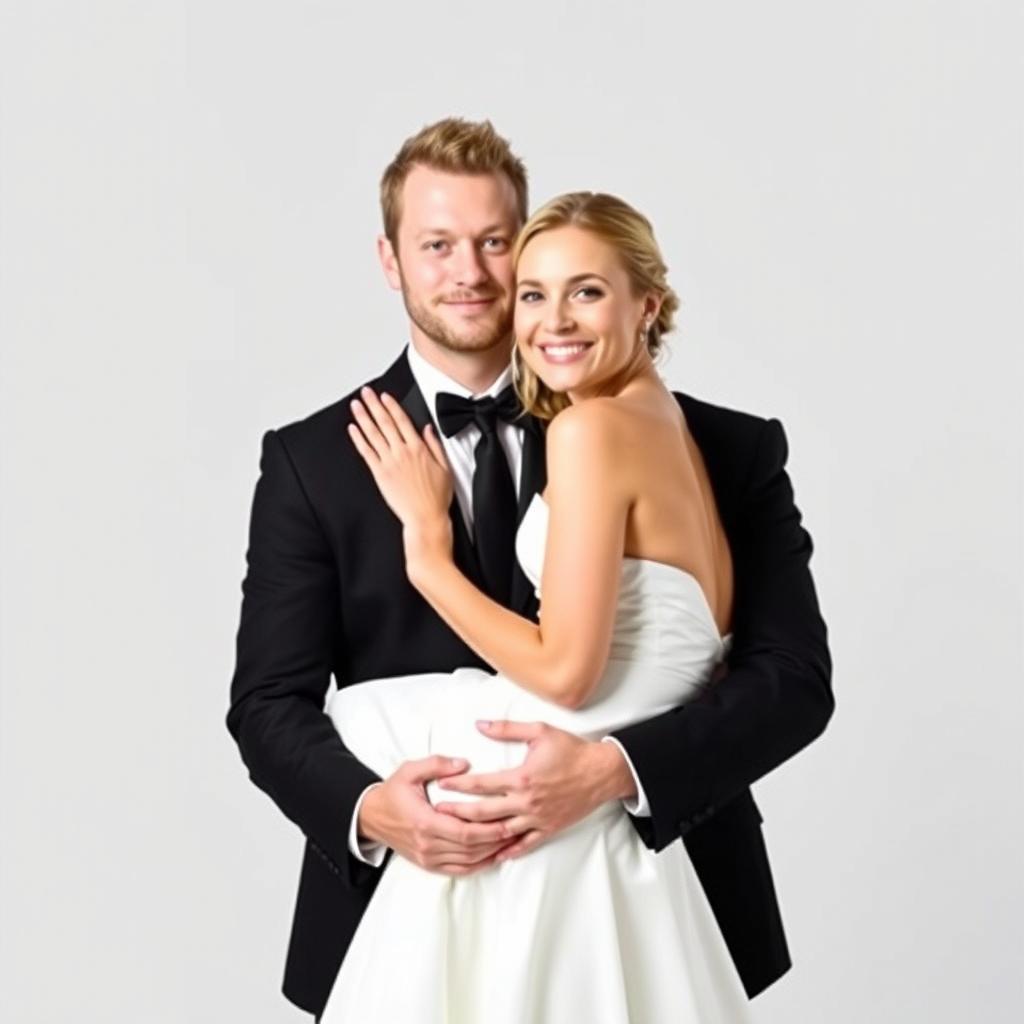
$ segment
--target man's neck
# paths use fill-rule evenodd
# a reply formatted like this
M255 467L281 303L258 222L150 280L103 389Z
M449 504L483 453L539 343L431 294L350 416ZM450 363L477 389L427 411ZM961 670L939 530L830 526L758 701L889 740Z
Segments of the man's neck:
M468 352L454 352L430 340L417 336L419 332L413 332L411 343L422 358L436 369L475 395L486 392L509 364L509 354L504 344L499 344L486 351Z

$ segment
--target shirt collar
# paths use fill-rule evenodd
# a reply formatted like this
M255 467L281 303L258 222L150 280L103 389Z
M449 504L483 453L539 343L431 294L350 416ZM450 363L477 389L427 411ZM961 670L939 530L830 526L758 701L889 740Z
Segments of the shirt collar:
M498 395L503 390L512 383L512 370L509 364L486 391L475 394L449 377L425 359L411 342L407 348L407 355L411 372L432 416L436 421L436 395L443 391L467 398L478 398Z

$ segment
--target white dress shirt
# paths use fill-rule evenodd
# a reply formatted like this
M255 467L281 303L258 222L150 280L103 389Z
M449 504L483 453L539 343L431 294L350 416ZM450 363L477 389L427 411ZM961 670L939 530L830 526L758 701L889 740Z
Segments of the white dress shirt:
M452 437L447 437L438 429L438 434L453 472L455 495L471 537L473 533L472 480L475 464L474 449L481 436L479 428L473 423ZM436 427L436 395L442 391L473 399L496 396L512 382L511 366L502 372L487 390L475 394L453 380L430 363L410 343L407 354L413 377L421 392ZM357 826L359 811L366 794L381 783L374 783L363 791L355 806L349 832L349 849L356 858L378 867L386 855L386 845L358 838ZM502 422L498 426L498 436L507 457L518 497L520 485L523 445L523 428ZM603 738L619 748L633 776L638 794L636 800L623 800L624 807L631 815L650 816L650 809L636 772L622 744L611 736Z
M475 423L470 423L455 436L449 437L437 430L453 473L455 494L470 536L473 537L472 480L475 466L475 448L481 437L481 431ZM507 367L487 390L476 394L452 380L426 360L411 344L408 348L408 358L414 379L432 416L436 428L436 398L439 392L447 392L465 398L495 397L512 383L511 366ZM497 427L497 434L508 461L517 497L519 493L523 447L523 428L499 420Z

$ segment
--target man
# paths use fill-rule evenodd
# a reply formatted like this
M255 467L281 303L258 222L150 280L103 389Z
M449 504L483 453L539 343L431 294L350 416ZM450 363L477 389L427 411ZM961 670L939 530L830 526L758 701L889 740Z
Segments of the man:
M832 713L829 653L808 566L811 549L784 468L787 444L780 424L677 396L708 469L732 552L736 577L733 640L728 672L700 699L593 743L540 723L494 723L484 731L496 742L527 741L530 749L521 771L475 777L462 762L436 757L405 764L383 781L348 753L322 708L332 672L339 687L374 678L482 664L407 583L400 529L346 435L352 395L300 422L266 434L255 498L228 724L253 779L304 832L307 841L284 984L285 996L316 1015L321 1012L341 960L390 851L450 877L486 869L498 853L519 857L609 800L621 799L647 845L657 851L682 836L749 996L756 994L787 970L789 959L750 784L819 735ZM524 614L536 614L536 601L520 570L506 563L515 523L544 483L543 436L536 423L508 422L510 327L514 288L511 243L527 212L526 171L491 126L449 119L426 128L405 143L381 181L384 234L378 252L389 284L403 292L412 344L372 387L398 398L419 428L434 420L456 477L452 510L456 560L483 587L502 579L503 601ZM423 787L438 779L482 799L433 808ZM503 498L488 484L503 474L516 484ZM445 428L452 407L461 410L462 428ZM516 835L504 823L513 817L528 824Z

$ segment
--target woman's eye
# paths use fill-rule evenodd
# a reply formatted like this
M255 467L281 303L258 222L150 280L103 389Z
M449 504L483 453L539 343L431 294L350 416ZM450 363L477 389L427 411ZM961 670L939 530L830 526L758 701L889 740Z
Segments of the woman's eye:
M598 288L594 286L583 286L577 290L576 295L585 298L598 298L602 297L604 293Z
M532 302L539 298L540 298L540 293L536 291L525 291L519 295L519 301L524 302Z

